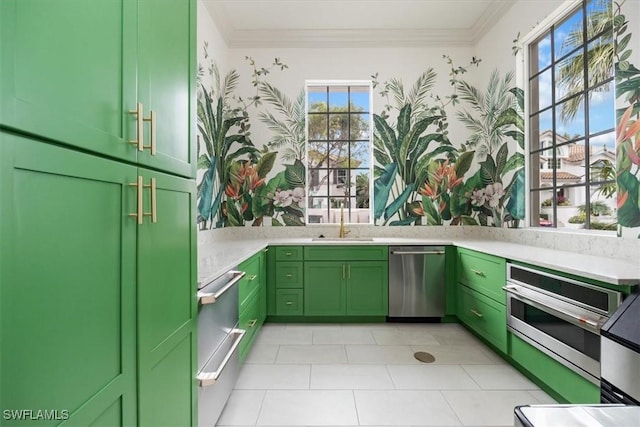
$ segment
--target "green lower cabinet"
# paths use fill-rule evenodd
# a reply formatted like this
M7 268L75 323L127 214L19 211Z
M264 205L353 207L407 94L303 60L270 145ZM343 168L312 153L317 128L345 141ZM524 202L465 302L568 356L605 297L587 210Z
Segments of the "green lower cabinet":
M245 360L260 327L259 323L260 313L260 294L257 290L254 294L249 297L249 300L244 310L240 313L238 327L246 332L239 346L239 358L241 363Z
M247 274L239 283L239 328L245 330L246 333L239 346L239 355L241 364L247 356L251 348L253 342L266 318L267 312L267 292L266 279L265 275L268 249L259 252L240 264L239 269Z
M600 402L600 388L592 383L513 334L509 333L509 357L523 370L529 373L546 385L545 390L562 403L581 404L594 404Z
M196 240L195 207L196 191L194 181L143 169L138 170L145 184L153 178L156 183L155 199L157 219L155 223L147 216L138 227L138 293L137 297L138 315L138 375L139 393L138 424L142 426L184 426L195 425L197 420L194 402L197 395L193 380L197 371L196 330L197 303L194 297L196 291L195 244ZM152 211L150 197L144 197L144 212Z
M304 314L303 305L303 289L278 289L276 292L276 315L281 316L294 315L299 316Z
M260 291L259 289L260 297L259 325L264 324L267 316L267 255L268 251L268 248L261 251L259 255L260 259Z
M346 301L346 314L350 316L386 316L388 313L388 266L386 262L372 261L354 261L347 264Z
M304 263L304 314L308 316L338 316L346 314L346 265L344 262L332 261L312 261Z
M304 263L304 316L385 316L388 312L388 270L387 263L383 261L312 261Z
M459 283L457 291L457 315L461 322L462 322L504 354L507 354L507 336L506 313L506 306L497 302L492 299Z

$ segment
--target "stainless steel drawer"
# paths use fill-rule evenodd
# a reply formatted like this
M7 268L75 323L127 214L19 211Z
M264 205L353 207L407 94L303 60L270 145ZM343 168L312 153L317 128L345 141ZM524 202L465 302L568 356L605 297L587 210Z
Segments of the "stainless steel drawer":
M239 345L246 331L234 329L228 335L197 376L198 384L198 426L215 426L218 419L237 380L240 371L239 358Z
M198 325L198 369L202 369L207 361L223 342L232 329L236 327L239 317L239 309L238 304L239 293L238 281L243 277L239 272L231 271L202 289L198 293L199 304Z

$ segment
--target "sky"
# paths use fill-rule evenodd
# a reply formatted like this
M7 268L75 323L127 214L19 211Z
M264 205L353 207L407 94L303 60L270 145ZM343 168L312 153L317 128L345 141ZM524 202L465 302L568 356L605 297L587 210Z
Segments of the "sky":
M591 94L589 98L589 126L591 134L615 128L615 88L613 83ZM582 31L583 14L581 9L554 28L554 57L556 61L569 53L576 47L567 42L567 35L576 30ZM556 130L558 134L585 135L585 118L583 106L579 109L579 113L571 120L561 120L559 112L560 103L556 112ZM551 105L552 97L551 67L538 76L539 94L538 109L542 109ZM551 64L551 35L547 34L543 39L538 42L538 70L542 70ZM611 132L591 139L591 145L595 148L599 148L605 145L611 150L615 150L615 133ZM540 114L540 131L552 129L552 112L548 111ZM589 12L595 11L603 4L597 1L591 1L587 7ZM556 85L556 100L561 101L566 91ZM554 64L556 75L560 69L563 61ZM573 58L578 52L568 57Z

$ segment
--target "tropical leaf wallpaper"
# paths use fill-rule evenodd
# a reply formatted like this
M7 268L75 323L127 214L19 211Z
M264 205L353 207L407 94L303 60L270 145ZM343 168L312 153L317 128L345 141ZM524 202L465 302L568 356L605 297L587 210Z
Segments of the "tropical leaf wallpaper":
M631 61L633 51L631 47L638 42L632 34L631 30L638 27L630 23L623 9L624 2L614 4L614 36L616 49L615 54L616 108L617 123L616 136L616 170L618 193L617 210L619 229L619 235L624 227L633 228L640 227L640 70Z
M511 86L513 77L510 72L502 78L496 70L492 74L487 89L483 92L458 77L480 61L474 57L467 67L454 67L450 59L446 58L452 66L450 78L454 93L443 99L429 92L435 74L431 69L420 76L406 95L402 81L393 79L383 83L382 96L392 96L396 106L389 104L383 114L374 116L375 129L374 138L375 175L374 190L374 220L384 225L452 225L517 226L524 217L524 146L523 91ZM470 135L466 142L456 144L448 139L447 105L460 105L456 118L468 127ZM397 117L393 123L388 112L397 113Z
M373 88L384 102L374 104L373 125L373 184L370 191L373 222L381 226L473 225L499 227L519 227L525 216L524 92L515 85L513 72L492 71L486 86L476 87L463 78L482 61L474 57L466 66L456 66L446 54L443 58L449 66L450 93L445 96L433 92L439 75L430 67L409 84L394 76L384 80L372 74ZM235 226L304 226L306 205L305 100L304 88L288 95L268 81L271 72L285 72L287 66L277 58L269 67L260 67L250 57L246 57L251 71L251 85L256 92L244 97L237 94L240 75L234 69L223 76L207 53L206 43L199 71L198 109L198 218L201 229ZM625 14L624 1L613 3L613 24L617 127L616 167L618 231L640 227L640 71L633 62L639 44L632 34L634 25ZM451 140L448 128L451 121L464 125L468 132L465 140ZM256 145L250 127L256 120L265 125L268 132Z
M253 69L253 85L257 92L247 101L235 94L240 75L233 69L222 78L215 62L209 57L206 43L204 49L204 59L208 63L199 65L198 116L198 169L201 176L198 183L198 221L201 229L251 225L260 226L267 222L272 226L292 225L297 226L304 225L305 211L305 181L306 171L302 160L304 153L304 96L299 96L294 103L282 93L262 79L274 67L287 68L277 58L270 68L258 68L252 60L248 58ZM251 140L249 108L265 101L274 112L260 114L260 119L266 122L276 135L273 140L258 149ZM283 164L281 170L273 171L278 152L274 148L283 150L282 158L289 162ZM214 84L209 88L203 83L206 74Z

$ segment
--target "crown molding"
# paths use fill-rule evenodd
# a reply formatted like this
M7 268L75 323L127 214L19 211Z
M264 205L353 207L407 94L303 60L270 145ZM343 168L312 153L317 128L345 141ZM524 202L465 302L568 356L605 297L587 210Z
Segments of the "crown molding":
M303 48L308 47L321 48L386 47L408 47L454 45L467 46L473 43L473 38L468 30L451 29L444 30L420 29L354 29L350 30L254 30L232 31L229 38L229 48L264 48L268 47L289 48Z
M475 45L514 4L516 0L493 0L489 6L471 28L429 29L317 29L310 30L302 29L278 30L236 30L232 28L223 2L207 1L207 9L219 32L229 48L331 48L388 47L471 46Z
M513 0L493 0L483 13L470 29L471 36L474 44L475 44L484 37L495 24L497 22L507 13L516 2Z

